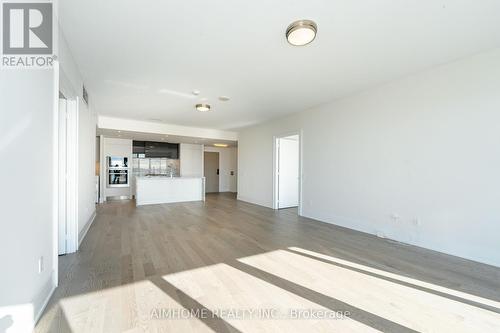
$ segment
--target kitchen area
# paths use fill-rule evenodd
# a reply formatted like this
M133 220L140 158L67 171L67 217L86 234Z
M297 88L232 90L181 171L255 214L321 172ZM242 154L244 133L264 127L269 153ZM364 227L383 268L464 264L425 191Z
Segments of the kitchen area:
M100 164L99 202L135 199L136 206L196 201L204 201L206 190L206 178L204 174L204 150L222 150L223 154L229 162L214 171L213 179L218 179L223 176L222 182L233 183L234 193L236 183L237 157L236 147L231 147L226 143L213 143L209 141L202 144L193 138L187 138L177 137L173 138L161 137L154 137L137 134L128 134L133 138L121 138L128 135L119 131L111 137L103 135L99 136L100 161L105 162ZM232 191L232 187L228 189L222 191Z

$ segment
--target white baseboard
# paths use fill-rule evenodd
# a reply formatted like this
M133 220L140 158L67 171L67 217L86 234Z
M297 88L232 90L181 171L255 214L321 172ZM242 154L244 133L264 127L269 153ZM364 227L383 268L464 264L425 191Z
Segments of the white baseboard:
M79 234L79 238L78 245L80 246L87 233L94 221L96 217L96 211L94 211L91 217L86 224L84 228Z
M242 196L238 195L237 198L237 200L252 204L264 207L273 209L272 205L270 205L267 203L266 203L259 201L253 200L249 198Z
M41 317L44 311L52 296L56 289L56 287L53 282L53 278L54 272L52 272L52 275L48 282L41 292L39 296L37 297L38 301L34 299L34 311L35 311L33 327L34 327ZM36 306L38 302L40 305Z

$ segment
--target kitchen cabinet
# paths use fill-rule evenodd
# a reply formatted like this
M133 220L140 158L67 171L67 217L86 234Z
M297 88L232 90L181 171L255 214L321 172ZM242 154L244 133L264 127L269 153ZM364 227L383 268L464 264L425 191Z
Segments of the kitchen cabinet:
M160 158L179 159L179 144L168 143L164 142L138 141L134 141L133 150L134 156L140 157L151 158Z

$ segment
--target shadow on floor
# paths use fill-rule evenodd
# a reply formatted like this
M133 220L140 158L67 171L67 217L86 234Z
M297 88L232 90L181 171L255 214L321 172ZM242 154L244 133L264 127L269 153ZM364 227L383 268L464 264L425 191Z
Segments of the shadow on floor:
M353 319L374 328L388 332L410 332L414 330L392 321L251 266L241 263L238 259L279 250L284 250L319 261L406 286L498 313L498 308L375 273L344 265L289 249L295 247L344 260L375 269L495 301L500 301L500 269L455 257L416 247L386 241L371 235L297 216L295 209L277 211L235 200L234 195L229 194L207 195L207 202L199 202L135 207L133 201L123 202L112 202L99 206L98 215L78 253L60 257L59 285L37 328L38 332L70 332L70 326L59 304L60 300L146 280L153 282L160 289L188 309L202 309L203 305L182 291L165 281L162 276L223 263L332 310L340 309L349 310ZM217 332L236 332L239 330L215 315L206 325Z

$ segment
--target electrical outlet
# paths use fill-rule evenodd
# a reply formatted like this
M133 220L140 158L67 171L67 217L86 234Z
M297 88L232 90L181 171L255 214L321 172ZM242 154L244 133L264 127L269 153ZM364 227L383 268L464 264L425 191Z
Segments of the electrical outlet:
M44 270L44 260L43 256L41 256L38 261L38 273L41 274Z

